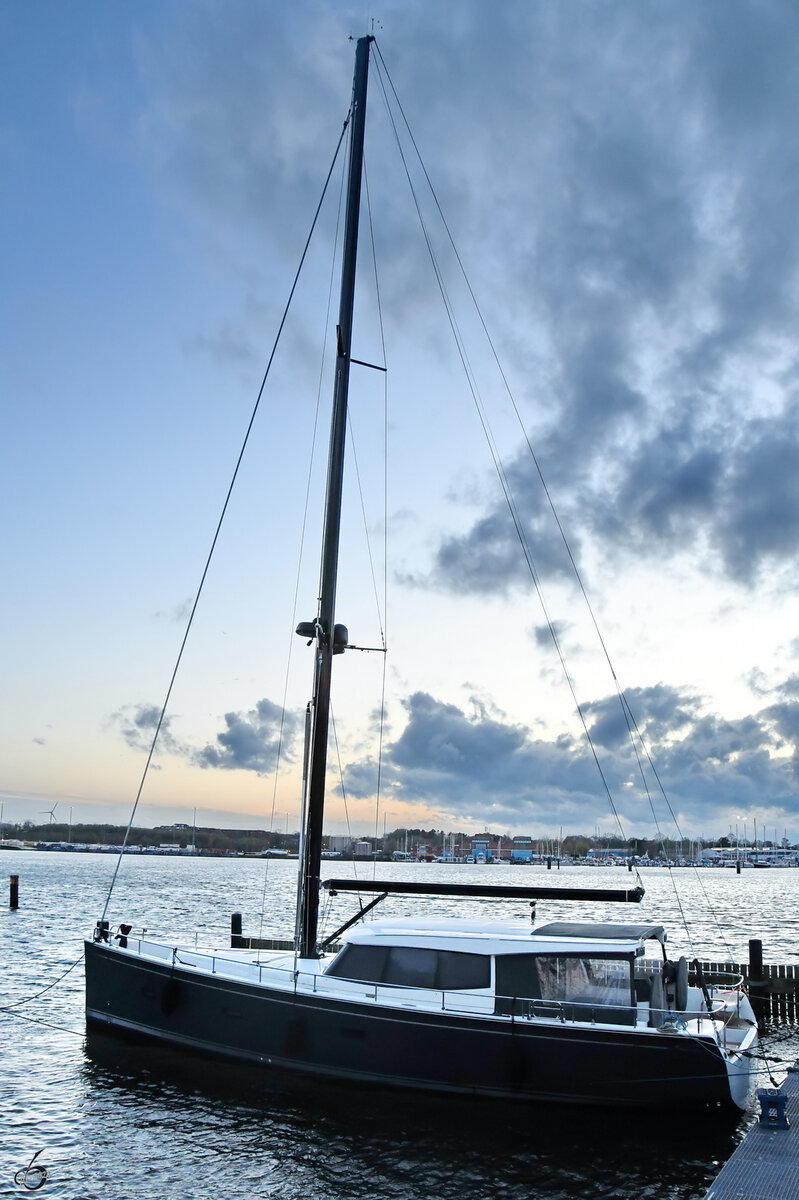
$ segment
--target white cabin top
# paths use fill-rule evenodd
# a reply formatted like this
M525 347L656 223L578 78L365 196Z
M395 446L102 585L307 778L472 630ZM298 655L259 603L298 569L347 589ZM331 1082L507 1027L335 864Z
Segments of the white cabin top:
M343 933L341 941L361 945L401 945L485 955L544 953L581 953L627 955L643 954L643 943L652 937L664 945L666 936L662 926L652 925L569 922L556 922L534 927L515 922L470 922L443 919L422 921L408 919L367 922Z

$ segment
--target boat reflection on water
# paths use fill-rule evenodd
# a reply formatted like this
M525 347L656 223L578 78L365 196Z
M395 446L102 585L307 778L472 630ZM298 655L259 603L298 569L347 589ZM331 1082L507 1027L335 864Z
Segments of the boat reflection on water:
M154 1187L168 1188L168 1179L198 1177L206 1195L232 1187L257 1195L337 1198L381 1195L406 1200L435 1194L438 1200L460 1200L464 1193L550 1200L595 1200L612 1195L615 1200L640 1200L641 1196L688 1200L702 1196L741 1135L744 1126L730 1109L708 1110L700 1123L691 1115L533 1105L396 1091L377 1091L273 1072L267 1077L255 1066L193 1056L171 1047L132 1042L92 1030L86 1040L85 1076L94 1118L118 1127L125 1150L118 1165L117 1185L124 1193L126 1173L139 1186L145 1161Z

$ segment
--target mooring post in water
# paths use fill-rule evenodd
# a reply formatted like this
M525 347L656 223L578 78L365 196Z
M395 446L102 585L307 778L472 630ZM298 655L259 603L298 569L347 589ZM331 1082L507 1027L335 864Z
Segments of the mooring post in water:
M19 877L20 876L12 874L10 878L9 905L10 909L14 910L18 909L18 899Z
M758 939L749 939L749 962L748 983L750 999L759 1024L763 1021L766 1014L765 981L763 963L762 941Z
M231 916L231 948L244 948L244 939L242 936L242 913L233 913Z

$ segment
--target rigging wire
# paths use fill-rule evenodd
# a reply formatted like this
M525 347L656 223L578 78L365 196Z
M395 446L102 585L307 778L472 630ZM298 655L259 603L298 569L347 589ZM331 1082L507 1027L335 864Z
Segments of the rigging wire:
M571 567L572 572L593 626L609 671L613 680L614 687L624 718L632 750L635 755L639 774L644 792L647 797L649 808L654 822L657 835L663 847L663 857L668 857L665 851L665 837L662 832L648 784L641 759L638 750L639 745L647 761L656 781L657 787L667 807L668 813L680 837L680 841L685 840L680 828L678 818L674 811L656 768L642 733L623 688L620 686L617 672L615 668L604 637L601 628L583 580L582 573L579 569L564 527L554 503L552 493L549 488L538 457L531 442L515 397L501 361L481 308L464 265L455 240L440 204L437 193L430 178L410 126L398 97L394 84L391 79L389 72L379 48L376 42L376 49L384 71L391 87L392 94L395 98L399 112L402 116L403 123L414 149L415 155L427 183L428 189L445 231L448 240L467 289L476 314L484 334L494 362L513 410L527 450L533 464L549 509L556 527ZM551 619L548 615L542 596L539 584L531 571L536 589L546 621L548 630L567 680L572 680L567 670L564 656L561 652L558 636ZM595 761L599 765L593 743L584 720L582 710L572 689L572 695L575 700L578 715L581 720L586 737ZM701 879L697 875L698 881L707 902L709 910L713 915L717 927L727 947L727 942L716 914L714 906L710 904L709 896L705 890ZM517 521L517 512L514 505L511 511L512 520L515 525L517 534L522 542L522 548L527 558L527 547L524 543L523 525ZM690 931L673 875L669 874L674 890L675 896L686 931ZM624 837L624 831L619 820L619 816L612 799L608 792L608 798L611 802L611 808L619 829L619 833ZM494 457L494 465L499 474L500 467ZM506 491L506 499L511 509L511 501ZM600 775L604 783L603 776L600 769ZM503 481L503 489L505 492L505 485ZM500 474L500 481L504 478ZM385 106L388 107L388 99ZM413 191L413 184L410 189ZM397 136L395 127L395 137ZM606 793L608 790L606 783ZM669 873L673 869L669 868ZM483 417L481 413L481 422Z
M294 647L302 569L310 508L311 494L320 418L323 388L327 358L328 330L330 326L335 284L335 273L340 235L346 176L346 156L342 163L335 232L330 264L327 304L323 326L319 371L307 477L292 607L292 616L289 634L275 769L273 775L273 785L270 821L273 828L277 796L277 791L282 754L285 719L290 673ZM259 939L263 934L268 878L268 859L264 876L259 927Z
M321 210L350 118L348 111L322 190L294 277L246 430L208 553L175 663L161 708L126 830L109 887L100 921L105 920L135 816L152 761L187 643L234 489L267 382Z
M375 811L375 840L379 838L379 823L386 713L388 600L388 361L373 217L366 159L364 159L364 181L373 270L379 333L384 370L383 378L383 595L385 614L381 617L379 599L365 509L363 505L363 496L358 473L358 484L361 495L363 517L376 605L380 627L381 644L384 651L382 670L378 735L377 772ZM373 878L376 874L376 859L373 859Z
M639 751L639 746L650 768L680 841L685 840L678 820L653 761L645 739L618 678L612 659L565 530L523 420L515 397L445 215L379 48L375 42L375 49L389 84L409 138L484 334L536 473L611 676L628 732L628 736L636 759L641 782L666 860L665 839L654 804ZM533 579L553 643L570 687L571 681L553 624L548 615L538 583L533 574ZM727 949L729 945L713 905L695 868L696 877L718 931ZM669 866L670 878L686 931L692 943L690 929L672 871ZM572 689L575 705L595 761L599 765L596 753L575 693ZM506 492L506 498L526 558L525 536ZM620 834L624 836L619 816L600 768L600 772ZM500 471L495 458L495 468Z
M348 834L351 840L353 838L343 766L335 716L331 704L330 720L335 748L337 766ZM358 880L358 866L357 862L353 856L353 879ZM325 918L329 915L331 908L331 897L328 898L325 908ZM359 893L357 896L359 908L363 912L363 901ZM295 950L295 962L298 955Z
M625 693L620 685L616 671L564 527L524 423L516 400L456 244L378 45L375 49L426 182L489 347L544 494L613 681L637 764L639 776L665 856L665 840L653 801L638 746L645 757L681 841L685 840L677 818ZM497 459L495 442L486 426L487 420L473 389L473 395L518 537L534 583L550 634L573 697L576 709L601 778L620 834L624 837L621 821L601 768L581 707L574 691L555 627L547 612L538 579L531 561L522 524L503 468ZM727 940L697 870L697 879L715 923L728 950ZM690 928L670 866L670 877L684 926L693 945ZM391 121L409 181L410 177L392 116ZM387 109L389 105L379 68L378 73ZM411 189L419 212L419 207L412 184ZM428 249L432 253L429 240L425 232Z
M350 417L348 412L348 425L355 472L358 487L373 589L380 630L380 638L383 655L378 734L377 775L375 814L375 838L379 837L380 788L382 773L382 758L385 727L385 704L387 680L387 640L384 620L381 612L367 517L354 437ZM387 536L387 514L384 510L384 540ZM384 544L384 573L386 568L388 546ZM384 578L384 594L387 603L387 589ZM385 390L386 384L384 379L384 414L385 412ZM376 870L376 860L373 860L373 874ZM386 492L384 483L384 506Z
M420 164L422 160L381 54L376 46L379 64L377 72L386 107L433 269L474 404L517 537L569 690L608 802L621 836L625 836L619 813L589 729L584 709L578 698L573 680L568 670L564 652L553 620L549 614L540 579L518 507L487 416L465 347L452 304L422 211L417 191L414 185L386 91L382 74L384 70ZM422 168L430 190L435 195L429 176L422 163ZM458 261L463 272L462 262L458 256ZM476 305L474 294L470 288L473 301ZM636 867L636 877L641 879ZM441 211L436 198L436 207Z

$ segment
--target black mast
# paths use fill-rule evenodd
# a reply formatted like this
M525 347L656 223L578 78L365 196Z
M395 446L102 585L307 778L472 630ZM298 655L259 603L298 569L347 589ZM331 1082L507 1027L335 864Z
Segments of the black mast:
M342 267L335 378L328 465L318 616L315 625L316 653L309 755L309 779L298 899L297 950L300 957L313 957L316 953L323 821L332 663L333 654L342 650L346 644L346 631L336 636L334 620L352 328L366 107L367 84L371 35L357 41L350 127L350 156ZM307 632L307 626L301 625L297 632Z

